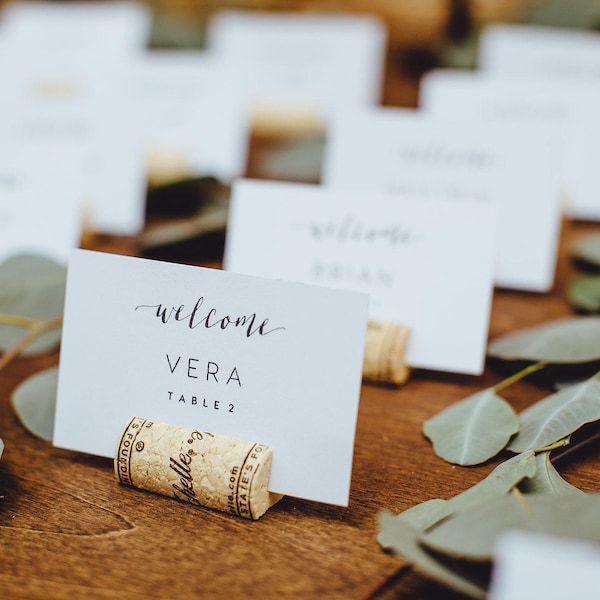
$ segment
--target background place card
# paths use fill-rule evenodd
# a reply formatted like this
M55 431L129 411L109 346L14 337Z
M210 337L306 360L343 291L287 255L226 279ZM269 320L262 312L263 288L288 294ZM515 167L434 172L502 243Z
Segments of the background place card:
M501 536L494 553L494 567L489 596L491 600L529 600L533 598L543 598L547 600L562 600L566 598L576 598L580 600L595 600L598 595L597 577L600 566L600 554L597 544L522 531L513 531Z
M183 176L196 176L211 175L227 181L243 174L246 164L250 120L246 110L235 90L234 76L222 61L205 52L153 51L144 54L131 63L131 73L129 79L136 121L145 152L161 167L161 163L179 163Z
M510 24L497 24L484 27L479 38L478 63L481 70L493 75L519 75L534 79L547 78L569 81L579 80L592 82L600 80L600 35L596 32L559 28Z
M495 208L489 203L456 203L398 197L382 194L326 189L320 186L241 180L234 184L226 239L225 266L232 271L294 280L363 291L371 294L370 315L373 319L400 322L410 327L406 361L409 366L476 374L482 371L488 328L494 256L494 228Z
M117 56L144 48L149 38L152 22L150 10L140 2L33 2L13 2L4 6L0 13L2 38L9 45L21 50L34 47L43 53L63 52L93 54L103 56Z
M477 130L487 123L498 125L516 136L524 127L537 126L558 136L552 146L563 151L563 165L560 176L566 192L566 208L569 215L578 219L600 220L600 182L596 176L596 156L600 155L600 114L597 108L600 104L600 84L570 82L569 84L524 78L494 77L458 71L435 71L422 78L420 92L420 105L429 113L439 117L469 120L473 129Z
M309 108L329 112L339 106L363 106L378 103L381 91L385 58L386 34L383 25L372 16L298 14L294 13L258 13L229 11L217 13L208 24L208 47L231 63L236 73L235 78L242 82L242 89L250 104Z
M363 294L243 276L212 269L77 250L70 256L62 342L54 443L58 446L105 456L113 456L122 427L132 415L270 445L274 451L269 491L336 504L347 504L349 489L369 298Z
M5 60L0 65L0 76L6 88L0 100L0 123L18 143L45 148L48 153L58 152L68 144L74 145L85 159L83 166L84 172L86 215L94 229L103 232L126 235L136 234L144 224L146 177L142 148L133 124L135 106L126 93L125 82L128 75L122 64L114 65L105 61L91 64L87 58L77 55L68 58L52 56L39 57L35 51L18 53L18 60Z
M496 203L498 207L498 258L495 270L495 280L498 286L533 291L547 291L553 284L561 216L560 197L557 162L551 137L538 127L529 131L524 126L517 132L484 123L474 127L470 121L432 118L415 111L396 109L375 109L368 111L340 113L329 123L322 178L324 183L337 188L384 192L424 199L438 197L458 202L465 200Z
M81 196L83 187L76 165L80 157L68 147L53 154L40 149L7 142L7 136L2 134L0 129L0 216L0 263L15 254L24 253L40 254L66 264L70 248L79 246L81 231Z

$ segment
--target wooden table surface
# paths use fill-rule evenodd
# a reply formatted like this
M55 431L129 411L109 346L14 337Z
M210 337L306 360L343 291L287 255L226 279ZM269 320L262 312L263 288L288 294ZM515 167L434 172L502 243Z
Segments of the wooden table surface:
M59 449L27 433L14 414L10 402L11 392L26 376L58 362L58 351L40 357L19 359L0 372L0 436L6 445L0 464L0 599L213 598L293 598L434 600L462 598L412 571L403 561L383 551L376 542L378 511L399 512L429 498L448 498L478 482L495 466L494 462L475 468L453 467L435 456L421 429L424 421L450 404L505 377L488 364L482 377L415 371L407 385L399 389L362 385L349 507L337 507L286 497L256 523L209 510L197 510L172 499L118 485L110 460ZM575 271L569 256L569 247L577 236L600 229L600 225L566 222L563 228L556 283L552 292L544 295L497 290L494 297L490 337L571 314L564 288ZM586 491L598 491L600 479L597 444L561 466L564 477ZM549 392L538 382L524 380L502 394L519 411ZM135 255L136 249L131 240L98 238L93 247Z

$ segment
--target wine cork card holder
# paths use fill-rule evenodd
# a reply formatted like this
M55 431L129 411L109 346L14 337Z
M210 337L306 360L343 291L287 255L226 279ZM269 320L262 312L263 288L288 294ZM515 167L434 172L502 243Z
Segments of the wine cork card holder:
M152 421L135 416L126 425L120 437L114 461L115 474L122 484L168 496L197 508L207 507L252 520L259 518L283 496L268 492L268 486L272 455L271 447L263 444L241 440L226 436Z

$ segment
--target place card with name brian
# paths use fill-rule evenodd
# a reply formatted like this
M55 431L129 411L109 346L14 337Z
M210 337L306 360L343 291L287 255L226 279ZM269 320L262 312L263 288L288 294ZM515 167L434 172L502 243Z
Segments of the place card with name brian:
M369 297L360 293L238 275L214 269L74 249L69 261L54 440L56 446L108 457L114 456L119 434L129 418L135 416L270 445L274 450L269 491L340 505L348 501Z
M362 291L371 294L370 319L406 324L410 329L406 358L408 366L463 373L480 374L483 367L493 284L493 266L495 258L495 206L491 203L436 201L393 196L389 194L328 189L320 186L245 180L238 180L233 187L224 263L227 269L242 273L287 279Z
M518 133L495 126L478 123L475 127L467 119L453 120L449 114L444 118L433 118L418 111L389 108L339 113L329 124L322 179L324 183L336 188L383 192L420 198L437 197L459 202L466 200L495 203L498 207L498 258L495 270L495 281L498 286L531 291L547 291L553 284L561 216L558 158L551 143L553 138L538 128L529 132L524 128Z
M588 82L539 80L527 77L498 76L458 71L433 71L422 79L420 91L420 106L429 114L442 119L460 119L475 131L487 130L487 125L496 125L513 137L513 150L518 155L523 131L534 126L542 143L561 152L560 179L566 198L566 211L571 217L584 220L600 220L600 182L596 174L596 158L600 153L600 84ZM525 161L525 169L534 157L530 155ZM552 134L550 140L542 131Z

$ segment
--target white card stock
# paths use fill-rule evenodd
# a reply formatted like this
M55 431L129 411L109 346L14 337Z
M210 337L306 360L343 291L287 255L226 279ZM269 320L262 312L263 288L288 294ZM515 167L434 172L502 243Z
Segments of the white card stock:
M236 72L236 80L242 83L242 91L251 105L261 105L310 108L327 113L340 106L365 106L378 103L381 92L385 57L386 33L382 24L376 19L368 16L273 13L259 13L227 11L219 13L208 23L208 47L231 62Z
M85 160L82 167L84 175L86 214L93 228L99 231L117 234L136 234L144 224L146 177L142 148L133 124L135 106L126 93L125 82L127 74L122 65L113 65L103 62L91 66L86 59L78 55L68 58L52 56L38 56L34 51L18 53L18 59L0 62L0 76L6 87L0 101L0 125L17 143L28 144L35 148L44 147L48 153L61 152L65 145L72 145Z
M600 182L596 176L595 157L600 154L600 114L597 108L600 104L600 84L573 82L568 83L519 77L502 77L455 71L434 71L421 80L420 103L423 109L431 114L446 119L451 118L467 120L475 131L487 124L496 124L515 136L514 148L516 152L520 137L520 133L524 127L538 126L556 137L551 145L563 153L560 173L566 196L566 211L574 218L588 220L600 220Z
M314 185L239 180L234 184L226 239L225 268L238 272L301 281L367 292L371 295L370 318L404 323L411 328L405 363L415 367L475 374L482 371L487 337L493 280L495 207L489 203L438 201L397 197L387 194L328 189Z
M543 598L547 600L562 600L566 598L576 598L580 600L594 600L598 597L597 580L600 567L600 553L597 544L522 531L515 530L501 536L495 548L492 578L489 593L490 600L529 600L533 598Z
M384 192L421 198L438 197L458 202L465 200L495 203L498 207L498 258L495 270L495 280L498 286L534 291L547 291L553 284L561 216L560 195L557 162L550 137L538 127L529 132L523 127L519 132L507 131L497 126L479 124L476 128L467 120L455 121L450 118L431 118L416 111L397 109L375 109L370 111L340 113L331 121L328 131L322 178L324 183L337 188Z
M484 28L479 38L478 65L481 70L492 75L522 75L533 79L546 78L564 81L587 81L592 82L600 80L600 33L573 29L509 24L495 24Z
M135 109L135 118L146 155L180 161L188 176L212 175L228 181L241 175L245 171L250 119L235 89L235 80L226 63L204 52L156 51L144 54L132 62L130 79L132 99Z
M42 150L7 142L4 135L0 144L0 262L15 254L26 253L42 254L65 264L71 248L79 246L81 231L81 209L82 181L77 172L78 156L68 148L62 149L60 153L48 154Z
M349 489L369 298L363 294L232 274L219 270L78 250L70 255L62 344L54 443L58 446L109 457L114 456L118 435L132 415L272 445L273 459L269 489L275 492L336 504L347 504Z
M0 34L7 45L22 49L34 47L43 53L68 52L100 56L107 58L137 51L145 47L149 37L152 24L151 11L140 2L33 2L15 2L5 5L0 13L1 21Z

